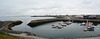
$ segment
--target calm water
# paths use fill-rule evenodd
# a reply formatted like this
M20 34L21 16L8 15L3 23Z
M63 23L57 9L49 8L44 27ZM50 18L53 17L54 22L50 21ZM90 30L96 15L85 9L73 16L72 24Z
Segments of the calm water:
M36 27L31 27L27 25L31 20L44 19L49 19L47 18L51 19L48 17L43 17L45 18L41 17L0 17L0 20L3 21L7 21L11 20L15 21L16 20L20 20L24 22L20 25L19 25L12 27L13 30L20 31L26 31L36 34L38 36L43 37L56 38L70 38L79 37L92 36L100 35L100 29L99 31L100 27L100 24L96 25L94 29L94 31L89 31L85 32L84 30L84 26L80 26L80 23L72 23L71 25L67 25L67 26L62 28L62 29L55 28L51 28L52 26L50 25L58 25L58 23L64 23L62 21L54 22L41 25L40 25ZM52 16L51 18L53 18Z

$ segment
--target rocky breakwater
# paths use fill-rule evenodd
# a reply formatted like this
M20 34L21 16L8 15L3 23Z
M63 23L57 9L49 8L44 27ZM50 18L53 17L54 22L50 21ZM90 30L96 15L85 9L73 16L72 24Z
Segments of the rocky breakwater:
M23 39L45 39L47 38L37 37L36 35L29 32L19 31L14 31L10 28L16 25L19 25L23 23L22 21L0 21L0 30L1 32L9 34Z
M56 18L54 19L43 19L37 20L33 20L29 23L27 25L31 26L35 26L47 23L58 21L63 21L65 19L60 18Z
M16 25L19 25L23 23L22 21L3 21L1 22L2 24L0 26L1 27L0 30L1 31L5 33L7 33L18 34L25 33L29 35L33 35L33 36L35 35L29 32L19 31L14 31L10 28Z
M1 26L3 23L4 22L0 21L0 29L1 28L4 26Z
M11 27L16 26L14 25L18 25L22 23L22 21L1 21L0 23L1 25L0 26L1 28L0 29L2 32L9 33L20 33L22 32L17 32L12 30Z

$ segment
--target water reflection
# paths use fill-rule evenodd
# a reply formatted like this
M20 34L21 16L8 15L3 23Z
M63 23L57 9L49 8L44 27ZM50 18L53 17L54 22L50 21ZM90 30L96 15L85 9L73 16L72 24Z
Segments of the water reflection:
M96 26L100 24L100 23L94 23L94 26Z

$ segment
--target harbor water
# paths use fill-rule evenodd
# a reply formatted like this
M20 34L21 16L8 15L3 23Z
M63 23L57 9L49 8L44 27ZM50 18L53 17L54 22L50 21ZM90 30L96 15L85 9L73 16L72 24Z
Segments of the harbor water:
M31 17L27 16L25 17L0 17L0 21L12 21L21 20L23 23L19 25L17 25L13 27L12 26L12 30L19 31L27 31L37 35L37 36L41 37L54 38L71 38L82 37L91 36L95 36L100 35L100 29L99 31L100 27L100 26L99 22L98 24L95 24L95 26L94 31L84 31L85 26L79 26L82 24L80 23L73 22L72 24L68 25L67 25L64 27L60 29L56 28L52 28L52 25L56 25L60 26L59 23L61 23L62 25L63 21L60 21L48 23L40 25L33 27L28 26L27 24L33 20L44 19L51 19L55 17Z

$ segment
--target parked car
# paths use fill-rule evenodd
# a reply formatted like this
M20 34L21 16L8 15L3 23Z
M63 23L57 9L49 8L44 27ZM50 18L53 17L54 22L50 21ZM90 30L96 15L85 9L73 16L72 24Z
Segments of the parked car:
M97 19L97 16L93 15L88 15L83 17L86 19Z

